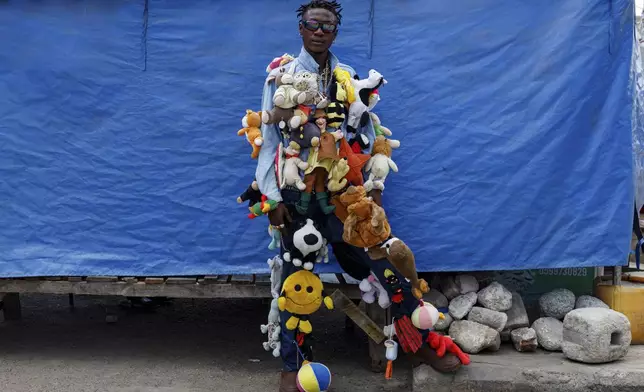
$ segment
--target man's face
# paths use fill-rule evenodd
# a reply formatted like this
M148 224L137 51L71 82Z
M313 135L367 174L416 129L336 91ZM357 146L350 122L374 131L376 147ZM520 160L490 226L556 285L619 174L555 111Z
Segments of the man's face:
M303 16L299 26L299 30L302 36L304 48L311 53L324 53L330 48L337 34L337 20L335 16L331 11L324 9L310 9Z

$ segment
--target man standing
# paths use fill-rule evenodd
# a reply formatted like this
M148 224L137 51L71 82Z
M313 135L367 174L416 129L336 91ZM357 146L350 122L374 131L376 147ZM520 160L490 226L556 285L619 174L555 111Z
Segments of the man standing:
M271 200L278 202L277 207L268 213L270 224L282 231L283 245L280 252L290 251L283 246L293 242L288 240L292 233L289 229L297 222L308 218L314 220L321 233L331 245L335 256L342 268L355 279L362 280L373 272L392 299L392 314L394 318L408 318L420 303L412 294L410 284L386 259L372 261L363 249L343 242L343 224L338 212L329 207L330 197L328 192L317 189L312 193L309 186L305 192L293 187L279 188L276 180L275 167L275 155L280 143L287 147L289 141L275 124L262 124L262 134L264 142L258 160L256 177L261 193ZM329 50L337 36L342 17L342 8L336 1L313 0L298 8L299 30L303 44L300 54L287 66L295 73L305 71L319 75L319 89L322 94L329 94L333 73L336 68L346 71L353 77L357 74L350 66L341 63ZM285 321L290 318L286 311L280 314L282 326L281 351L283 366L280 383L280 391L297 391L296 376L302 361L300 353L309 359L311 355L308 335L301 335L284 327ZM419 362L424 362L440 372L456 371L461 365L461 360L450 352L440 358L427 342L428 331L417 331L419 344L407 352ZM375 139L373 124L369 122L357 129L355 138L362 140L361 146L368 146L361 151L367 155ZM269 111L273 108L273 96L276 90L275 81L266 82L263 93L262 112ZM282 281L301 268L291 263L284 263ZM374 190L369 194L380 205L380 191ZM347 137L346 120L339 128ZM306 157L310 152L302 149L301 156ZM327 128L328 133L335 130Z

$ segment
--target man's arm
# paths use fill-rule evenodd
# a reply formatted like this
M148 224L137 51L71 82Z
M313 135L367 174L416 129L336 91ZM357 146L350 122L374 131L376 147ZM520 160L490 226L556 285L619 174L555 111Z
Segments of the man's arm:
M260 190L268 199L280 202L282 201L281 195L277 184L275 172L275 156L278 145L281 141L280 132L276 124L262 124L261 129L263 140L263 144L258 158L258 162L256 170L256 179ZM275 84L273 80L264 85L262 100L262 111L267 111L273 108L272 98L275 90Z

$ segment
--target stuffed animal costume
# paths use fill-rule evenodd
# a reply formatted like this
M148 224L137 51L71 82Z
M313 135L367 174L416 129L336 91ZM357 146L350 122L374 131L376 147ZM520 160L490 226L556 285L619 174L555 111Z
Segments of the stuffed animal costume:
M314 264L326 259L329 250L325 239L333 241L332 249L342 268L360 282L372 273L391 299L390 308L401 347L410 351L415 358L431 365L438 371L453 371L460 365L452 354L446 354L446 362L437 360L436 355L423 355L423 350L431 350L421 334L409 319L419 304L412 292L412 288L405 278L386 258L375 261L370 259L364 249L366 242L361 237L359 247L349 245L343 238L342 210L347 214L349 232L357 237L362 234L358 223L367 225L364 231L378 239L376 246L381 246L391 235L383 236L390 230L383 210L372 207L364 192L346 186L363 184L365 179L363 168L371 157L371 146L365 151L365 139L372 142L375 137L371 121L363 121L379 99L377 89L364 91L368 94L356 93L353 87L355 72L352 68L339 62L336 56L330 51L327 64L319 64L303 47L297 58L289 63L287 73L309 72L319 74L318 97L301 105L290 107L301 123L284 134L275 124L265 124L262 128L265 138L256 170L259 187L271 200L279 201L284 209L272 217L274 225L280 225L282 237L280 251L285 262L283 268L284 281L278 305L281 310L282 347L281 354L283 365L282 380L288 379L300 369L303 359L311 360L311 339L308 333L312 328L307 315L319 308L323 295L310 295L319 291L302 277L303 273L316 280L310 272L295 266L294 261ZM329 131L341 130L345 136L339 142L338 160L328 171L325 181L335 179L341 188L334 196L335 214L325 215L319 203L310 203L305 215L295 207L300 203L300 194L297 188L289 187L280 190L279 179L284 160L280 150L291 141L308 140L303 124L316 125L314 120L325 115ZM347 131L346 108L363 96L367 111L360 116L352 146L347 139ZM264 85L263 96L272 98L263 101L262 112L274 110L273 96L277 87L274 79ZM347 212L350 205L354 216L362 212L374 219L359 220L355 217L351 218ZM330 103L322 110L314 105L326 98ZM302 147L301 156L309 156L314 148ZM348 82L349 94L339 81ZM342 204L341 197L347 205L341 209L336 206ZM314 309L308 309L309 298L313 304ZM351 200L352 193L357 197L355 202ZM357 207L368 206L363 212ZM309 296L302 300L299 295ZM304 311L299 306L308 307ZM276 61L276 68L281 61Z
M252 148L251 159L257 159L259 155L260 149L263 143L263 139L259 128L261 125L261 119L259 114L254 112L248 109L245 115L242 120L242 125L244 128L240 129L237 133L238 136L242 136L245 135L247 140L250 144Z

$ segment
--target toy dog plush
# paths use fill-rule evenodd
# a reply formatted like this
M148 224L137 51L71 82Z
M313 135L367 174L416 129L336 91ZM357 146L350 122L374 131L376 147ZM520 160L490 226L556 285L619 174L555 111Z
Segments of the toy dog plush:
M311 219L306 219L293 222L291 242L287 243L287 236L283 236L284 242L284 247L285 251L283 257L284 261L288 262L292 262L294 266L298 267L302 266L307 270L312 270L315 262L319 260L318 257L322 251L327 245L327 241L323 237Z

